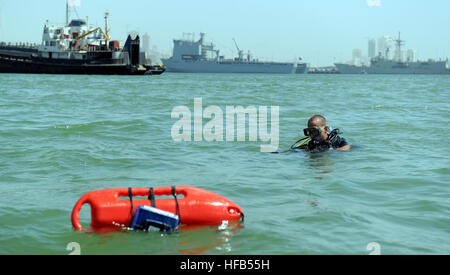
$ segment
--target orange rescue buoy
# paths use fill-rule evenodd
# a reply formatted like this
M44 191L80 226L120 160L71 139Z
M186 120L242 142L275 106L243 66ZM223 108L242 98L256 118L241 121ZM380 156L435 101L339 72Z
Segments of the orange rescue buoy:
M91 226L94 230L103 229L110 229L117 228L117 224L128 226L130 225L134 214L138 206L150 206L179 215L180 219L180 224L192 226L219 225L224 221L236 221L244 218L243 210L238 205L224 197L209 191L193 187L163 187L159 188L125 188L101 190L88 193L81 198L76 204L72 212L72 224L75 229L79 231L84 230L80 223L79 212L84 204L90 204L91 210ZM147 200L133 200L134 196L148 196ZM176 198L167 198L155 199L155 196L171 196L172 194ZM184 197L176 197L181 195Z

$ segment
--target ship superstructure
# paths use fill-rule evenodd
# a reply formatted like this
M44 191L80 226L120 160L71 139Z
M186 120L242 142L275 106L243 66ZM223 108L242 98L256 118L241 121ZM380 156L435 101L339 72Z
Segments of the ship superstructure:
M303 73L307 73L307 64L303 63L296 64L292 63L274 62L262 62L252 57L251 53L245 54L239 47L235 39L234 42L238 52L238 57L231 59L225 59L211 42L210 44L205 43L205 33L200 33L200 40L178 39L174 40L173 54L171 58L161 60L168 72L203 73L269 73L282 74Z
M369 67L364 65L359 66L342 63L336 63L335 65L339 72L343 74L450 74L450 64L448 59L441 61L437 61L429 59L428 61L422 61L404 60L402 56L402 47L405 41L402 40L399 32L398 39L394 40L397 46L394 58L390 60L389 55L390 48L386 48L386 53L379 53L379 55L371 59Z

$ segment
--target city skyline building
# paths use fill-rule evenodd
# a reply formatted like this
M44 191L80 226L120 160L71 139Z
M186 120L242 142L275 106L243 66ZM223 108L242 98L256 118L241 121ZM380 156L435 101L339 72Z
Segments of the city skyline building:
M150 37L148 33L147 32L143 35L142 39L143 47L144 52L148 55L150 52Z
M393 47L393 39L389 36L386 35L381 37L378 40L378 55L384 56L385 57L389 59L391 58L392 51Z
M371 59L375 57L377 55L376 50L376 43L375 39L369 39L368 44L368 55L369 59Z
M417 60L417 51L414 49L409 49L406 54L406 58L408 62L416 62Z
M361 49L353 49L352 54L352 61L353 65L360 65L361 63L362 56L362 52Z

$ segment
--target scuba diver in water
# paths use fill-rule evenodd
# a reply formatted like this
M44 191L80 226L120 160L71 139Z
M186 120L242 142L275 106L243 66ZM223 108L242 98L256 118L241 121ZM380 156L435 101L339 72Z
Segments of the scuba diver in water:
M340 151L347 151L351 149L351 145L343 138L339 136L341 133L339 129L336 129L330 132L330 128L327 124L326 118L320 115L314 115L308 122L308 128L304 129L304 134L306 138L300 140L291 147L292 150L304 150L315 153L320 152L328 151L330 149L334 149Z

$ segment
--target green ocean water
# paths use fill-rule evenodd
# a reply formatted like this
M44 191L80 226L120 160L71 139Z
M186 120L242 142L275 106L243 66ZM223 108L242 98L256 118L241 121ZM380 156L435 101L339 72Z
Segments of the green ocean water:
M368 244L378 242L381 254L450 254L450 142L448 137L450 117L450 80L449 76L299 75L252 75L168 74L156 77L101 76L0 75L0 254L68 254L67 245L72 242L80 243L81 254L161 254L165 255L194 254L220 255L249 254L369 254ZM246 218L242 228L230 227L220 231L217 227L206 227L169 234L129 232L98 234L73 231L70 219L72 208L81 196L93 190L128 187L158 187L171 185L200 187L222 195L234 201L244 209ZM267 154L259 152L262 142L174 142L170 131L177 120L170 117L175 106L186 106L194 113L194 98L202 98L204 107L217 106L224 110L229 106L279 106L280 151L285 150L300 137L309 117L318 113L327 116L330 127L342 129L345 138L356 147L349 152ZM82 222L89 225L89 209L83 208Z

